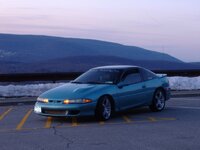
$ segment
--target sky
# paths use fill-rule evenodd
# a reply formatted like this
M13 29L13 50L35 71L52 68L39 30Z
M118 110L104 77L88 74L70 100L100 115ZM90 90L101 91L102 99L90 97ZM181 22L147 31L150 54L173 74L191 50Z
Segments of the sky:
M167 53L186 62L200 62L200 0L0 0L0 33L23 34L46 35L67 37L93 39L115 42L126 45L130 45L142 47L151 50Z

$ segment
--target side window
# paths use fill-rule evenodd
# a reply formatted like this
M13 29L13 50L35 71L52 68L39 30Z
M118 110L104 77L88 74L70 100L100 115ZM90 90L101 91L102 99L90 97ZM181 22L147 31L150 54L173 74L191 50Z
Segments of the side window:
M153 79L157 77L157 75L152 72L145 69L142 69L142 73L144 80L149 80Z
M127 74L126 72L122 80L123 83L126 84L132 84L137 83L142 81L141 76L139 72L139 70L130 70L132 71L128 71Z

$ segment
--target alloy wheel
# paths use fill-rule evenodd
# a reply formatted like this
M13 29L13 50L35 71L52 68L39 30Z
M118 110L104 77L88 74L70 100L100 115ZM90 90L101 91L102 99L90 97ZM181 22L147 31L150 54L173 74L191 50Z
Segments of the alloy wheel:
M102 109L103 107L102 114L103 112L102 116L105 118L103 119L107 119L106 120L110 118L111 114L111 105L110 100L106 97L105 96L102 102Z

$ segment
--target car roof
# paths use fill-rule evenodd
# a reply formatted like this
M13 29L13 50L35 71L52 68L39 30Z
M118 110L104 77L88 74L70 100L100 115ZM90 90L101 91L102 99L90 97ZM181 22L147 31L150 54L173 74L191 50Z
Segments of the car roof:
M102 66L94 68L92 69L124 69L122 70L126 69L137 68L141 68L137 66L125 65L111 65L109 66Z

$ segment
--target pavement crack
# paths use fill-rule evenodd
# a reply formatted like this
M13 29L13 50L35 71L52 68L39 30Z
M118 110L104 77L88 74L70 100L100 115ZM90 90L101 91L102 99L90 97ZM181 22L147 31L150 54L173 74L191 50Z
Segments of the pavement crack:
M59 132L58 131L56 127L57 126L52 126L53 132L54 135L59 137L67 142L67 148L70 148L70 145L74 143L71 139L63 135Z
M103 142L97 142L95 143L90 143L90 145L95 145L96 146L103 145L107 145L107 143Z

